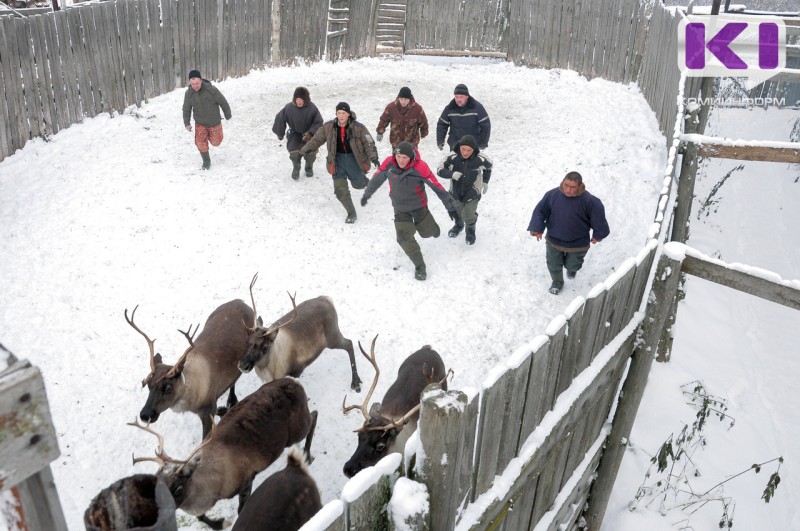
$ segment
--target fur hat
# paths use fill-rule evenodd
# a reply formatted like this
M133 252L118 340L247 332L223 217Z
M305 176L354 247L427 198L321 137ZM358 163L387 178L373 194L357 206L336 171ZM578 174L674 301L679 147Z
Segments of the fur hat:
M401 141L394 150L394 155L401 154L406 156L411 159L415 159L414 148L409 142Z
M342 110L348 113L349 114L351 114L351 110L349 104L345 102L339 102L336 106L336 111Z
M454 95L464 95L469 96L469 92L467 86L464 84L459 84L455 87L454 91Z
M474 150L476 150L478 146L477 147L477 142L475 138L471 135L464 135L459 141L458 146L466 146L470 147Z
M202 80L201 72L200 74L199 70L191 70L188 75L189 80L190 79L195 78L201 78Z
M303 100L306 105L310 102L310 94L307 88L300 86L294 90L292 101L294 101L299 98Z
M412 99L412 93L409 87L402 87L399 92L397 97L400 98Z

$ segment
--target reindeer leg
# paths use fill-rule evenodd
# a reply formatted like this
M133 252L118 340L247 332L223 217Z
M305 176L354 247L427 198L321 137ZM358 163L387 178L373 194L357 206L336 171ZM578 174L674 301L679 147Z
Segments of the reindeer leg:
M218 530L222 530L225 522L224 518L215 519L210 517L204 514L200 516L199 515L198 520L208 525L211 529Z
M304 450L307 462L310 466L314 459L310 452L310 449L314 434L318 416L318 412L316 410L311 413L312 419L311 425L309 431L307 435Z
M242 509L250 495L252 491L252 478L239 492L239 504L237 514L241 512Z
M349 358L351 369L351 389L357 392L361 392L361 385L362 381L358 375L354 352L352 341L344 337L339 347L347 351Z
M238 399L235 393L235 383L229 388L229 393L225 407L218 407L216 412L217 416L222 417L234 406L238 403Z
M208 408L204 408L197 413L200 417L202 425L202 438L205 439L208 434L211 430L213 425L212 418L214 411Z

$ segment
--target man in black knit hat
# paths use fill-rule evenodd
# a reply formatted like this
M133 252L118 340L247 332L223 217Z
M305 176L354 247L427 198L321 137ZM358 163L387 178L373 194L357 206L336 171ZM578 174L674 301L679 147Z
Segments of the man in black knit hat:
M326 162L329 173L332 175L335 195L347 212L345 223L351 224L356 222L357 216L348 185L348 179L355 189L364 189L370 180L365 176L372 163L377 169L379 162L376 146L373 139L365 126L356 120L356 116L347 102L340 102L336 107L336 118L325 123L316 133L300 150L301 156L305 156L325 143L328 151Z
M310 99L310 94L307 88L301 86L295 89L292 102L287 103L276 115L273 125L272 130L277 136L279 140L287 139L286 147L289 152L289 157L293 165L291 177L295 180L299 179L301 164L301 157L300 150L313 136L319 130L323 123L322 117L317 107ZM308 152L305 156L305 175L313 178L313 164L316 158L317 150Z
M192 132L190 121L193 115L195 122L195 144L200 152L203 161L202 170L209 170L211 165L209 151L209 143L213 146L219 146L223 139L223 131L221 121L220 110L221 108L227 121L232 119L231 108L222 93L207 80L203 79L198 70L191 70L189 74L189 86L185 93L183 107L183 119L186 130Z
M399 92L397 98L386 106L381 116L376 130L378 142L382 141L383 136L388 126L391 126L390 133L390 142L393 148L397 147L400 142L407 141L415 147L419 144L420 140L428 135L429 128L427 116L422 108L416 101L409 87L402 87Z
M484 150L488 147L491 131L491 124L488 114L482 104L473 98L469 93L467 86L459 83L454 90L454 98L443 110L437 124L437 144L440 150L444 148L446 134L449 147L453 152L460 139L467 135L473 136L476 140L479 149Z

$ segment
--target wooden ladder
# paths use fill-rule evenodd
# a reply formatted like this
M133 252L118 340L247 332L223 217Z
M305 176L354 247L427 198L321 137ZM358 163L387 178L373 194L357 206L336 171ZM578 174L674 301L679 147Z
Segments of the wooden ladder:
M376 55L394 57L402 56L404 49L404 44L406 17L407 0L380 0L376 20L375 34L376 50Z

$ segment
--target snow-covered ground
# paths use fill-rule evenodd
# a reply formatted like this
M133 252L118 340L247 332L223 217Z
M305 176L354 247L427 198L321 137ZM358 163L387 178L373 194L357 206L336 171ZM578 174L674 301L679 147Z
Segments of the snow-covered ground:
M532 70L490 60L432 59L393 61L369 59L265 70L217 84L232 105L233 120L225 123L225 142L212 150L212 171L199 172L200 158L181 120L182 89L114 117L99 116L44 140L37 139L0 164L0 343L43 370L62 455L52 466L70 529L80 529L84 509L101 488L135 471L153 471L154 465L131 466L130 455L152 455L153 438L125 425L137 415L147 396L139 383L148 371L146 342L123 320L123 310L138 305L137 324L151 336L167 362L174 362L186 346L177 329L203 321L217 305L237 297L249 301L247 287L254 272L260 272L255 294L260 314L269 322L290 309L286 291L297 292L298 301L325 293L335 299L344 336L366 344L379 333L376 351L383 375L374 397L381 398L403 358L425 344L431 344L455 372L452 389L478 385L492 367L534 336L578 294L585 294L642 246L654 214L666 153L655 119L637 89L599 80L588 81L571 71ZM274 115L290 98L295 85L306 85L326 120L333 118L335 103L345 100L373 133L383 107L407 84L427 113L432 130L456 83L466 83L491 116L494 131L487 152L496 164L489 191L481 203L476 246L444 237L421 242L428 267L428 281L414 281L412 266L395 242L388 188L381 189L349 226L319 160L314 178L291 181L288 154L270 131ZM613 235L592 249L582 272L558 298L548 294L543 245L527 235L526 228L534 203L570 169L583 173L589 190L603 200ZM339 404L349 390L349 368L343 351L327 351L300 378L320 416L314 445L317 458L310 469L319 484L324 502L337 498L346 479L340 469L354 448L357 414L343 418ZM165 435L168 454L185 457L199 441L200 425L198 417L166 412L153 427ZM434 168L442 160L433 133L420 144L422 156ZM260 386L255 374L247 374L236 384L241 397ZM444 230L450 225L441 203L430 193L432 211ZM234 501L218 503L215 514L235 517ZM373 377L366 361L358 359L363 381ZM181 517L187 529L204 529L193 518ZM674 370L683 357L676 348L675 363L655 370ZM798 273L755 262L790 277ZM381 158L390 155L386 141L378 146ZM284 466L283 458L258 479ZM768 235L778 243L779 225ZM677 401L665 410L684 410ZM788 254L795 249L770 244ZM739 261L752 262L749 251ZM798 263L787 255L786 266Z

